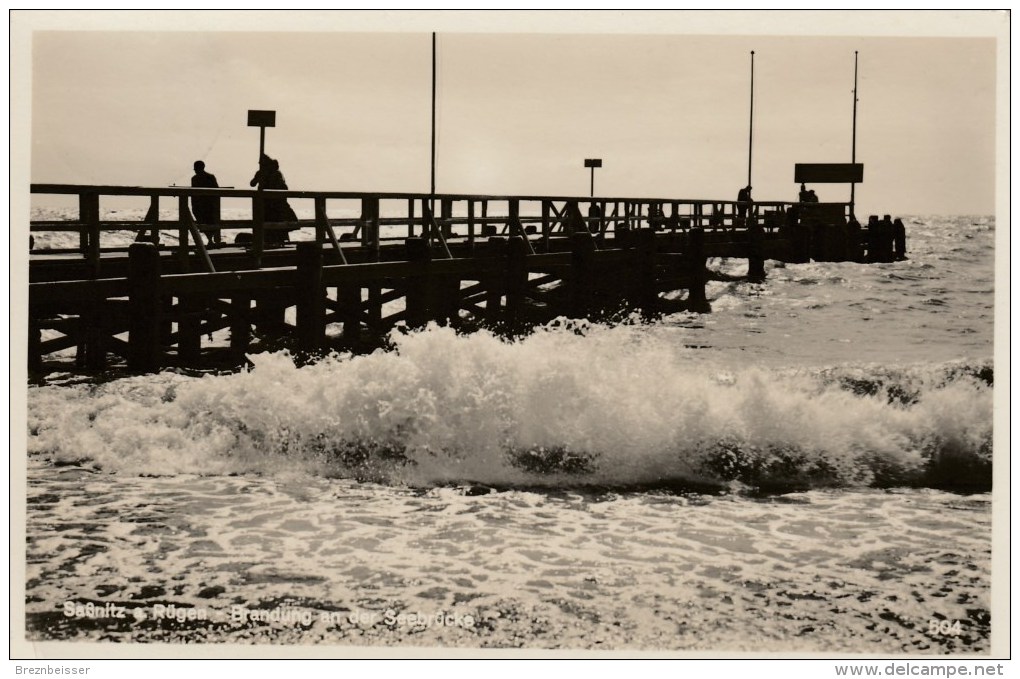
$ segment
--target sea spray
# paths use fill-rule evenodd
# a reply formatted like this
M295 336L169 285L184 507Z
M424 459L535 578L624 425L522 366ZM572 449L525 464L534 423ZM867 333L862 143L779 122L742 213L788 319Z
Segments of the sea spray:
M551 326L512 343L483 332L465 336L434 326L420 332L393 335L394 350L362 356L335 355L299 368L287 353L252 355L253 368L237 374L196 378L167 373L89 386L30 388L29 450L65 462L86 461L105 470L131 474L308 473L414 485L470 482L508 486L625 486L638 484L737 483L763 488L944 483L964 469L968 485L990 484L992 387L990 366L930 365L912 367L846 366L821 370L730 367L641 332L640 327Z

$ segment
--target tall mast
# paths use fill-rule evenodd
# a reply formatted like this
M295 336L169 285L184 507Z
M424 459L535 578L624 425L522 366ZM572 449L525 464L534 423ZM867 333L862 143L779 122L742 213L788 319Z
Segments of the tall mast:
M752 186L752 161L753 139L753 122L754 100L754 56L755 52L751 50L751 67L750 90L750 109L749 132L748 163L748 171L747 186Z
M435 180L436 154L436 33L432 32L432 85L431 94L432 98L431 109L431 164L430 187L430 210L434 210L434 198L436 185Z
M856 134L857 106L858 98L857 94L858 74L858 53L855 49L854 87L853 94L853 112L852 135L852 164L856 164ZM855 183L851 183L850 204L850 216L855 219Z

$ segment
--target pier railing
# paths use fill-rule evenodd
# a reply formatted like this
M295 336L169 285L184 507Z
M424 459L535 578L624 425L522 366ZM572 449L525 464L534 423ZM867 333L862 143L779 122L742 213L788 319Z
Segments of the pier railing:
M304 229L314 232L313 240L333 248L341 264L347 261L343 246L363 248L377 253L382 246L420 236L451 258L450 243L474 244L481 237L521 235L532 252L550 251L550 241L586 230L598 239L647 227L658 232L681 233L697 227L709 232L743 229L745 214L758 220L769 233L781 227L794 203L774 201L755 202L745 205L734 201L642 198L486 195L213 189L182 187L146 187L32 184L32 195L70 195L78 197L77 220L31 220L30 232L67 231L79 233L78 251L98 276L103 252L118 249L103 242L103 232L133 230L137 241L153 242L174 251L183 267L196 255L204 271L216 271L203 235L218 232L225 234L228 242L239 233L255 268L261 268L266 251L278 249L285 240L280 233ZM198 223L191 209L191 198L250 201L249 217L220 219L214 223ZM103 209L103 199L146 198L149 208L142 219L110 219ZM267 203L281 200L293 201L298 213L310 216L285 223L267 220ZM161 208L167 199L176 202L176 219L162 219ZM176 233L176 244L161 244L161 233ZM846 204L827 204L845 214Z

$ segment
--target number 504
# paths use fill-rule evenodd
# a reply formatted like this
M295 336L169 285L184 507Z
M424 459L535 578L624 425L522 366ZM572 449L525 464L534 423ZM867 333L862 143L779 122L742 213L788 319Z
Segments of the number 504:
M932 634L958 636L962 631L962 627L960 619L954 621L948 620L929 619L929 633Z

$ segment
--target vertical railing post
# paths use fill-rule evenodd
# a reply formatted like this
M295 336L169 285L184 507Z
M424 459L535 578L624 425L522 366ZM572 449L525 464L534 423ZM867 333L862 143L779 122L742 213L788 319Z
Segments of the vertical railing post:
M444 238L448 239L452 237L452 224L450 220L452 219L452 199L448 198L442 198L440 206L441 208L441 228Z
M185 273L189 271L189 258L190 236L189 222L190 212L188 214L189 219L185 217L185 212L189 210L186 196L178 196L178 218L177 222L178 238L177 258L180 272Z
M158 247L151 243L135 243L129 246L128 268L129 314L128 351L127 362L129 370L136 372L158 372L161 367L162 352L161 347L162 317L160 257Z
M261 268L262 258L265 246L265 200L263 191L258 191L253 198L253 209L252 256L255 269Z
M362 246L368 249L371 261L378 261L380 250L379 213L379 198L363 198L361 218L362 226Z
M327 230L328 222L326 210L326 198L318 195L314 200L315 224L315 243L320 244L325 243L327 238Z
M551 201L543 200L541 206L542 204L542 252L549 252L551 231L551 212L552 206Z
M100 266L100 206L98 193L92 192L79 193L79 218L83 226L80 235L80 242L82 250L90 269L91 277L98 277Z
M297 303L296 316L298 349L307 352L317 352L325 343L325 292L323 286L323 256L321 243L302 242L297 244L297 258L296 281Z
M422 232L421 237L425 239L427 243L431 246L434 236L432 232L432 225L431 212L427 198L421 198L421 222Z
M467 217L468 241L471 252L473 252L475 243L474 201L472 199L468 199L467 204Z

